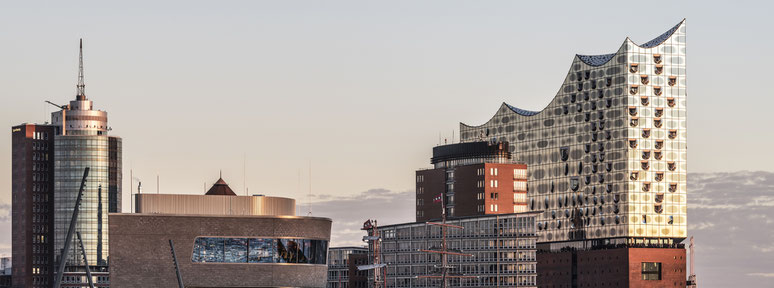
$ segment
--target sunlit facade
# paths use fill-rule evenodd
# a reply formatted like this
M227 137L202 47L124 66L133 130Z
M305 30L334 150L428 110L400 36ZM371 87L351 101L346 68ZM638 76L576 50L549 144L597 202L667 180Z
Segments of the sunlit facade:
M493 142L509 141L513 160L526 163L529 171L528 207L533 211L543 211L538 217L539 243L553 243L552 250L566 246L580 247L615 244L671 244L681 242L686 236L686 182L687 140L686 117L686 27L683 21L656 38L643 44L637 44L627 38L616 53L594 56L576 55L565 79L554 99L542 111L528 111L503 103L492 119L480 126L460 124L461 140L465 142L485 140Z

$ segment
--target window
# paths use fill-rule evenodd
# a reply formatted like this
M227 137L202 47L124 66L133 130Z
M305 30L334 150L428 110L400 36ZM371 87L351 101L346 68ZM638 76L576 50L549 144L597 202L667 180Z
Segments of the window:
M638 144L637 146L637 140L635 139L629 139L628 141L629 143L629 147L633 149L637 148Z
M648 75L641 75L640 77L642 85L643 84L644 86L644 84L648 84L649 82L649 80Z
M675 86L677 81L677 77L675 76L669 76L668 83L671 86Z
M648 160L650 158L650 154L651 154L650 150L643 150L641 156L643 160Z
M663 66L662 64L658 64L657 66L656 64L654 70L655 74L659 75L663 73Z
M648 192L650 191L651 183L649 182L646 182L642 183L642 191L644 192Z
M498 168L490 168L490 175L497 176L498 174Z
M663 124L663 121L659 118L655 118L654 121L654 126L657 128L661 128Z
M630 64L630 72L633 73L637 73L638 71L638 65L637 63L634 63Z
M571 94L570 97L570 101L571 103L575 103L577 100L577 95L575 94Z
M664 177L664 173L662 172L657 172L655 177L656 181L661 182L659 181L663 181Z
M642 131L642 137L645 138L649 138L651 134L651 132L649 128L644 128Z
M675 99L673 97L669 97L668 99L667 97L667 105L670 107L674 107L675 105Z
M661 280L661 263L659 262L642 262L642 280Z
M658 96L661 96L662 94L662 88L659 86L654 86L654 94Z
M578 178L576 177L572 177L570 180L570 186L573 191L578 191L578 190L580 187L580 182Z
M654 113L654 117L662 117L664 112L663 108L656 108Z
M638 179L638 172L631 172L630 176L630 180L634 181Z
M675 171L676 169L676 163L673 161L671 161L667 163L668 169L670 171Z
M663 153L659 150L655 150L657 151L654 151L653 155L656 160L661 160L663 157Z
M673 129L670 129L668 133L669 140L670 139L675 139L677 136L677 130Z
M649 98L646 96L642 96L641 99L641 105L646 106L650 105L649 104Z
M636 85L631 85L630 87L630 91L629 91L631 95L634 95L638 93L638 85L634 84Z
M664 141L662 140L656 140L654 149L662 149L663 147Z
M655 54L653 55L654 63L659 64L662 62L662 56L659 54Z
M669 186L669 192L676 192L677 190L677 183L670 183Z
M637 127L638 125L638 117L632 117L630 121L630 126L633 127Z
M612 79L611 77L607 77L606 80L606 86L609 87L612 85Z
M324 240L294 239L252 238L197 237L195 241L193 250L192 262L197 263L283 263L326 264L328 241Z
M641 160L641 166L642 170L648 170L649 168L649 162L647 160L643 160L642 162Z
M630 106L628 107L629 115L632 116L637 116L637 110L636 106Z

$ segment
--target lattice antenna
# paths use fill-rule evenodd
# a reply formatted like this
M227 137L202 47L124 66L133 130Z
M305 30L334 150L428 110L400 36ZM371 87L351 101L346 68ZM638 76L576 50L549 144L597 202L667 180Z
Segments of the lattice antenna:
M80 39L79 52L79 68L77 88L76 100L86 100L85 89L83 66L83 51L82 38Z

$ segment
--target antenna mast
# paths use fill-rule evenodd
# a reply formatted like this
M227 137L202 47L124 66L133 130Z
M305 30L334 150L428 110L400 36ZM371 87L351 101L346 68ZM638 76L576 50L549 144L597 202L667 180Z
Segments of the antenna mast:
M83 51L82 38L80 39L79 52L79 70L77 88L76 100L77 100L81 101L86 100L85 92L85 88L83 68Z

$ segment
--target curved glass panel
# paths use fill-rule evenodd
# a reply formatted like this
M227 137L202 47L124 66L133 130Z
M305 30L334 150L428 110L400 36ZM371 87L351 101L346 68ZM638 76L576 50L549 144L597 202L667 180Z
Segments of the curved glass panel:
M199 263L286 263L327 265L327 258L328 240L294 239L251 238L197 237L193 249L192 262Z

